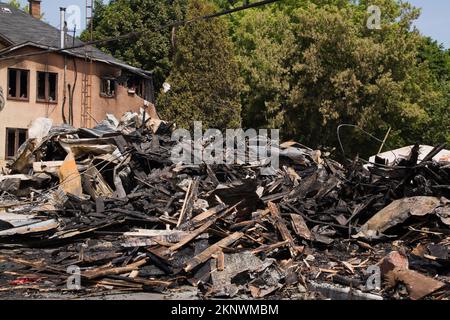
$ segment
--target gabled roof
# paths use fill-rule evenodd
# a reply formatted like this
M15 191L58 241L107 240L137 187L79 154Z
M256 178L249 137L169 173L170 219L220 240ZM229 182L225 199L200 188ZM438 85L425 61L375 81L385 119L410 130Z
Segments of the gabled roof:
M13 51L25 46L32 46L44 49L56 49L60 48L60 30L43 21L37 19L25 12L17 9L5 3L0 2L0 38L10 46L1 51L0 54ZM111 64L128 70L139 75L148 77L151 73L147 71L130 66L108 54L101 51L94 47L89 46L89 50L93 60ZM79 57L85 57L85 48L80 48L65 50L63 52ZM68 47L82 45L83 42L68 35L67 34L66 43ZM1 9L6 7L6 11Z

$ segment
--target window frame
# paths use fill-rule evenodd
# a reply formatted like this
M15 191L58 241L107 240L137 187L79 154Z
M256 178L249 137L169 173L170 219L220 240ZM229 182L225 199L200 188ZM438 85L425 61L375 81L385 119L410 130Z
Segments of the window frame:
M110 77L101 77L100 80L100 97L110 99L115 99L117 95L118 82L117 79ZM113 81L114 87L113 89L114 93L113 95L109 95L104 92L104 82L109 80L109 81Z
M59 74L56 72L41 71L37 71L36 74L36 101L37 103L56 104L58 103L58 88ZM39 95L39 74L41 73L45 74L45 97L44 99L40 99L38 95ZM55 91L55 100L51 101L49 100L50 88L49 75L52 74L56 76Z
M7 92L6 97L8 100L12 100L25 102L29 102L30 100L30 70L28 69L12 68L7 68ZM27 74L27 96L26 98L22 98L20 97L21 85L21 76L22 72L26 72ZM10 95L10 86L9 88L10 80L10 71L16 71L16 95L15 97Z
M24 128L20 128L6 127L5 144L5 159L9 160L12 159L17 156L17 152L21 145L19 143L19 135L21 131L26 133L25 134L25 142L28 138L28 129ZM13 129L15 137L14 140L14 148L15 152L13 156L12 156L8 154L9 144L9 131L12 131Z
M142 98L143 99L145 99L146 90L145 85L145 80L137 76L131 76L127 79L126 84L127 89L129 95L135 95ZM133 83L134 87L130 85Z

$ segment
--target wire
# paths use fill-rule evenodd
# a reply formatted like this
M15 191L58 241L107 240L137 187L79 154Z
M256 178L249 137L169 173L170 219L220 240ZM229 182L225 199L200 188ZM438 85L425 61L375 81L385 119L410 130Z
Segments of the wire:
M366 131L360 127L356 125L350 124L342 124L337 127L337 136L338 140L342 153L342 154L345 159L345 153L341 139L340 135L340 131L341 127L352 127L360 130L372 138L382 143L384 141L376 137L370 133Z
M72 50L94 45L103 44L111 42L118 41L125 39L133 38L139 36L148 31L149 30L141 31L131 32L123 35L97 40L87 42L77 45L73 45L72 47L60 48L54 48L48 47L49 49L43 51L12 56L1 57L0 60L1 61L26 57L41 55L49 53L55 53L64 52L68 50ZM259 2L258 2L231 9L226 10L212 14L202 16L194 18L187 20L180 20L172 22L155 29L153 32L157 32L163 29L168 28L185 25L199 21L203 20L207 20L241 11L266 5L280 1L281 0L264 0Z
M369 136L375 140L379 142L384 143L386 142L386 139L383 140L376 137L370 133L366 131L360 127L356 125L350 124L342 124L337 127L337 136L341 151L344 158L345 159L351 162L353 160L351 159L350 159L345 156L345 152L343 146L340 135L340 131L341 127L352 127L358 129ZM384 167L389 167L391 166L375 163L360 157L358 157L362 160L367 163ZM393 155L394 159L394 164L397 160L397 156L393 150L390 150L385 152L389 152ZM396 167L400 168L402 167L398 166Z

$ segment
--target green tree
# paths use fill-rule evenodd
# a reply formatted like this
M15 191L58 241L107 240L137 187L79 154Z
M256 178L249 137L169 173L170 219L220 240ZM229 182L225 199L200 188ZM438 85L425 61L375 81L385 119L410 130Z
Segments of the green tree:
M21 5L19 1L17 0L9 0L8 3L10 5L16 8L17 9L21 9Z
M204 127L217 128L221 129L240 126L240 114L241 110L240 97L240 79L238 65L234 55L232 43L229 38L226 20L222 19L201 20L181 27L176 31L175 50L172 71L167 81L171 86L171 90L159 96L158 107L164 118L175 121L179 126L187 128L191 127L194 120L203 121ZM189 0L187 19L198 17L215 11L215 7L204 0Z
M17 0L9 0L8 4L12 6L25 12L29 12L29 5L26 5L22 7L19 1ZM41 13L41 17L40 15L41 20L44 20L44 13Z
M429 37L424 37L419 49L419 53L418 56L419 62L423 62L428 64L430 69L435 77L437 81L450 81L450 50L446 50L443 45L434 40Z
M434 103L427 108L431 119L427 130L424 135L425 139L438 143L446 142L450 145L450 50L446 50L442 45L428 37L425 37L419 49L418 61L427 65L432 75L432 85L437 94L433 97Z
M19 1L17 0L9 0L8 4L16 8L17 9L21 10L25 12L29 12L29 7L30 6L26 5L22 7ZM42 17L44 15L41 15L41 19Z
M279 127L284 138L293 138L313 147L321 145L337 146L336 128L343 123L355 124L382 138L388 128L392 127L387 147L394 147L416 142L435 143L436 138L425 135L438 105L443 104L442 92L434 85L432 73L428 65L417 59L422 37L411 26L414 19L418 17L419 11L408 4L390 0L377 0L353 2L340 0L314 0L308 1L286 1L278 5L245 12L235 23L234 39L246 88L243 95L244 115L244 124L248 126ZM366 136L354 131L343 134L347 154L372 154L378 150L379 142L374 143ZM382 30L370 30L366 26L368 4L379 5L382 10Z
M133 66L153 71L155 87L159 89L170 71L171 39L171 29L164 26L174 21L182 19L186 8L185 0L115 0L106 5L100 0L95 0L93 23L93 40L103 39L135 32L140 34L135 37L109 42L99 46L100 49ZM87 30L81 34L81 40L89 40L89 34Z

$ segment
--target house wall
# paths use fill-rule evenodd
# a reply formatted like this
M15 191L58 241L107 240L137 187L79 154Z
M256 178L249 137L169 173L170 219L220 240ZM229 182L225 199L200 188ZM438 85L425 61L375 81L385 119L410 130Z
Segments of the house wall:
M24 60L6 60L0 61L0 85L3 89L6 102L4 109L0 113L0 159L5 159L6 128L29 128L33 120L39 117L47 117L52 119L54 124L62 124L62 105L64 93L63 89L64 73L64 56L56 53L45 53L47 54L28 57ZM110 113L119 118L125 111L137 111L144 105L144 100L135 94L129 94L127 88L117 85L115 98L107 98L100 96L101 76L117 76L121 74L121 69L98 62L93 62L92 67L92 100L91 109L94 120L91 121L91 127L105 118L106 113ZM67 57L67 83L74 84L76 75L77 79L73 101L74 127L81 127L82 74L87 68L84 59L76 58L76 73L73 57ZM14 68L30 70L29 93L29 101L16 101L7 99L8 86L7 82L8 76L8 68ZM42 103L36 101L37 93L37 71L53 72L58 74L58 92L57 103ZM37 50L30 48L23 48L14 55L27 53ZM65 104L66 118L68 117L68 96Z

